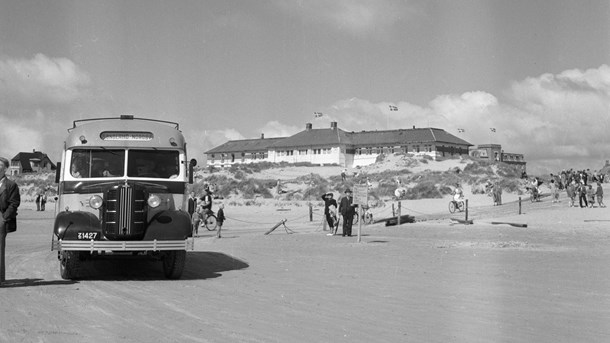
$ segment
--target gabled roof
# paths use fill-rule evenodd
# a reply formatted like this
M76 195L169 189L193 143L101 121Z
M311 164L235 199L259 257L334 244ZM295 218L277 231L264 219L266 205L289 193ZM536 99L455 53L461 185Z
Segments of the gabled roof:
M327 146L350 145L352 144L350 136L348 133L340 129L328 128L324 129L307 129L289 137L283 139L277 142L272 147L276 149L283 148L292 148L318 146Z
M56 166L50 159L46 154L39 151L32 152L21 152L16 155L10 161L19 161L21 166L21 170L25 172L32 171L30 161L37 161L42 162L46 160L51 166L51 170L55 170Z
M229 141L223 144L205 152L205 154L223 153L260 152L268 152L269 147L281 140L285 139L285 137L280 137L278 138L261 138L255 139L235 140Z
M351 134L351 139L354 145L363 146L398 145L403 145L417 143L444 143L458 145L472 146L473 145L441 129L433 128L417 128L415 129L405 129L391 130L355 132Z
M354 146L358 147L371 146L394 146L418 143L423 144L428 143L461 145L466 147L474 145L441 129L435 128L423 128L351 132L347 132L338 128L332 128L316 129L308 128L290 137L263 139L233 140L207 151L206 154L219 153L248 152L255 152L271 150L279 150L289 148L297 149L301 147L324 146Z

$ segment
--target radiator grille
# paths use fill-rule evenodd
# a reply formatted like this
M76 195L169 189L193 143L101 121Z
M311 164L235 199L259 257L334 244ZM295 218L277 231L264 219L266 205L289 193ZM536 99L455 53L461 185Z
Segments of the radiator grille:
M107 191L106 196L106 205L104 217L104 233L107 238L112 239L139 239L144 235L145 229L146 210L145 203L145 193L143 189L140 189L128 184L118 186Z

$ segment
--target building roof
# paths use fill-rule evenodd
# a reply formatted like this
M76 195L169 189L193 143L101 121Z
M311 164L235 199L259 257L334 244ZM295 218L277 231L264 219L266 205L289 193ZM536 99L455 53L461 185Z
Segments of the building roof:
M207 151L206 154L244 152L254 152L304 147L323 146L355 146L359 147L370 146L392 146L419 143L442 143L466 146L472 146L472 144L441 129L435 128L422 128L353 132L348 132L335 127L319 129L313 129L308 126L305 130L289 137L261 139L233 140Z
M379 131L366 131L351 133L353 144L358 145L380 146L381 145L400 145L418 143L443 143L459 145L471 146L473 145L460 138L448 133L444 130L436 128L416 128L412 129L385 130Z
M258 152L268 152L269 147L281 140L285 139L285 137L280 137L278 138L261 138L255 139L233 140L227 142L223 144L205 152L206 154L225 153Z
M45 153L38 151L32 152L21 152L14 156L10 161L19 161L21 168L23 172L33 171L31 166L30 161L36 161L41 162L46 160L51 166L51 170L55 170L56 166Z
M338 128L328 128L324 129L307 129L296 134L278 141L272 147L276 149L281 148L296 148L300 147L323 146L351 145L352 142L350 134Z

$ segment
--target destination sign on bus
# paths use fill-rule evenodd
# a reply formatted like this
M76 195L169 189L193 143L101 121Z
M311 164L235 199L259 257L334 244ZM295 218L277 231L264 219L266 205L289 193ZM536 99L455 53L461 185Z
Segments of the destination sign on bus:
M154 136L152 132L145 132L123 131L105 131L100 134L101 139L107 141L151 141Z

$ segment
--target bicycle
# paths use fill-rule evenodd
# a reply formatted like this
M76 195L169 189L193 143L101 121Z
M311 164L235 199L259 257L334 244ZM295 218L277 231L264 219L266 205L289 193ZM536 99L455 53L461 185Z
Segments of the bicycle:
M363 205L363 213L361 216L363 220L363 223L366 225L373 223L373 214L368 211L369 207L368 206L364 207ZM358 209L354 214L353 220L353 224L357 224L360 216L358 214Z
M212 231L216 230L217 226L217 220L216 216L214 212L210 210L209 209L206 213L200 214L200 216L204 216L198 223L198 227L205 227L208 231ZM193 236L195 236L197 232L197 228L193 228Z
M465 204L463 200L462 199L464 198L460 198L459 202L454 199L450 201L448 207L449 207L449 211L450 213L454 213L457 209L459 212L463 212L464 210Z

